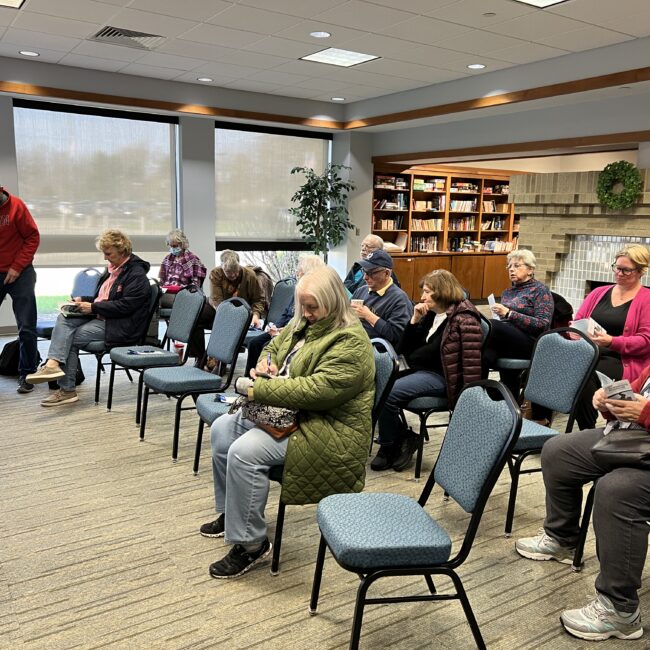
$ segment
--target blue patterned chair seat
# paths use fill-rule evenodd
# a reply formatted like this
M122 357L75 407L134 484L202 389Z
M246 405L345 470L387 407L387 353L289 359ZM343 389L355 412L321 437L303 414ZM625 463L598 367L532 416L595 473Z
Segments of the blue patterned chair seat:
M179 355L174 351L161 350L159 347L144 345L138 346L129 346L113 348L110 353L111 360L123 367L128 368L142 368L165 365L165 364L170 366L179 364ZM128 354L132 350L137 350L139 354Z
M40 319L37 321L36 332L38 337L45 339L51 339L51 335L56 321L52 319Z
M507 370L525 370L529 368L531 364L531 360L527 359L505 358L500 358L494 363L494 368L498 370L500 369Z
M533 449L540 449L547 440L559 434L559 432L551 428L541 425L529 420L523 419L520 435L514 447L513 453L521 452Z
M220 416L228 412L230 404L219 401L215 401L215 395L211 394L203 394L198 397L196 404L197 413L204 422L210 426Z
M446 410L448 406L448 401L446 397L426 396L418 397L410 401L405 408L407 410Z
M147 386L156 392L175 394L183 394L198 391L219 391L223 382L221 377L194 367L180 366L176 367L153 368L144 371L144 380Z
M402 495L382 493L361 493L357 494L338 494L327 497L320 502L317 511L317 522L333 555L343 566L362 570L382 567L419 566L444 562L449 559L451 551L451 540L447 532L436 523L414 499Z

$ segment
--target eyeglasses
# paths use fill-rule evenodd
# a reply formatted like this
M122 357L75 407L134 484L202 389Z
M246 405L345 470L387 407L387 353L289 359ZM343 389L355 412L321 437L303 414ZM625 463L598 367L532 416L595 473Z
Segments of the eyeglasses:
M637 271L639 270L637 268L633 268L621 267L615 264L615 263L611 265L612 272L613 271L618 274L625 275L623 276L628 276Z
M378 269L370 270L371 271L364 270L363 273L365 276L369 276L371 277L378 273L383 272L387 269L381 268L376 268Z
M507 265L506 266L506 270L515 269L517 269L524 266L528 266L526 264L520 263L512 263Z
M361 250L369 251L373 251L378 250L378 248L374 246L362 244L361 246Z

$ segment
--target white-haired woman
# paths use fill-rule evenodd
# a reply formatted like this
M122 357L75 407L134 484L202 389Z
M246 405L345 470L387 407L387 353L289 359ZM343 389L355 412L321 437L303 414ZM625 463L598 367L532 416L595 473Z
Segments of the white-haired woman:
M257 377L247 390L249 398L263 404L299 410L297 427L288 437L276 438L239 413L218 417L211 429L213 474L217 519L201 526L201 534L208 537L222 537L234 545L225 557L210 566L211 577L234 578L244 573L271 551L264 514L269 488L268 472L271 466L284 464L282 499L285 504L315 503L331 493L362 491L365 480L365 467L370 439L371 413L374 397L374 357L369 339L351 308L342 282L333 269L325 267L317 272L304 275L297 284L295 317L266 348L269 356L259 362L253 374L264 372L271 378Z
M492 311L500 320L493 319L491 333L483 354L484 362L487 368L492 367L498 358L530 359L536 340L540 334L549 329L553 315L554 303L550 290L542 283L534 278L536 260L533 253L526 249L519 249L507 254L507 268L512 285L502 293L501 302L492 306ZM519 397L521 372L516 370L500 370L501 380L511 391L516 399Z
M207 273L207 269L196 255L189 250L189 240L183 231L175 228L166 235L166 242L169 252L162 261L159 272L159 279L161 286L167 291L162 297L160 304L162 308L171 308L176 294L181 288L192 285L197 288L201 288Z

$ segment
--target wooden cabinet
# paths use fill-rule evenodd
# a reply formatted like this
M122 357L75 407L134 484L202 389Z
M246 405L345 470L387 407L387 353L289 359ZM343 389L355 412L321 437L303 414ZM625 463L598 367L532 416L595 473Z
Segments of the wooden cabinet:
M497 297L501 295L503 291L511 286L511 284L508 273L506 269L506 260L505 256L486 257L485 262L483 285L483 294L485 298L492 293Z
M483 286L485 259L485 255L460 254L452 258L451 263L451 271L465 289L469 294L470 298L475 300L483 297Z

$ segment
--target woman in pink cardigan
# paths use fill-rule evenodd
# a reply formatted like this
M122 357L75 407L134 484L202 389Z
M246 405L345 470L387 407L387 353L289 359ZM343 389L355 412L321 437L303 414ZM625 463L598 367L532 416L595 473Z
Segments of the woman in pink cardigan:
M645 245L633 244L624 248L617 253L612 269L615 275L615 284L597 288L588 294L575 316L576 320L584 318L592 318L605 329L607 333L595 333L589 337L599 346L600 354L597 370L616 380L624 378L631 380L637 377L650 362L650 289L641 285L641 280L650 263L650 251ZM576 417L580 429L593 429L598 414L592 405L592 396L601 385L595 374L590 379L579 399Z

